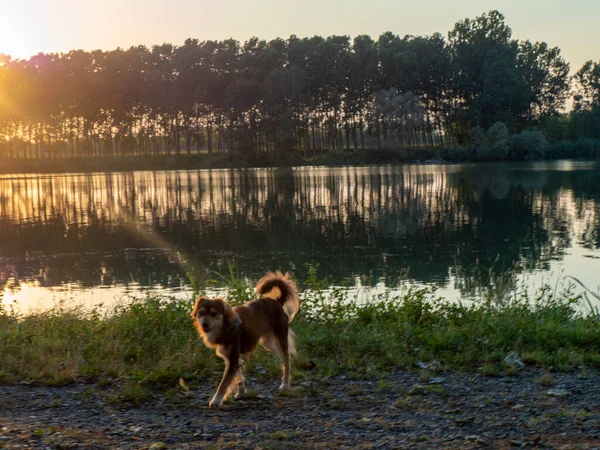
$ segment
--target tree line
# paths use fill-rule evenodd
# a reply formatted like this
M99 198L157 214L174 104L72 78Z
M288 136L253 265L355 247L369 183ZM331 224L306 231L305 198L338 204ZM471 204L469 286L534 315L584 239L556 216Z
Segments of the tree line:
M600 138L600 63L587 62L573 77L559 49L545 43L515 40L501 13L492 11L475 18L459 21L446 37L438 33L428 36L400 36L390 32L382 33L377 40L363 34L354 38L339 36L262 40L255 37L243 43L233 39L220 41L188 39L180 47L170 44L105 51L74 50L67 53L38 54L26 60L0 56L0 158L6 159L209 153L226 152L237 155L258 154L295 154L308 157L332 151L416 148L447 148L475 145L508 157L519 158L513 140L507 148L506 135L541 130L551 140ZM560 113L571 97L574 105L572 113Z

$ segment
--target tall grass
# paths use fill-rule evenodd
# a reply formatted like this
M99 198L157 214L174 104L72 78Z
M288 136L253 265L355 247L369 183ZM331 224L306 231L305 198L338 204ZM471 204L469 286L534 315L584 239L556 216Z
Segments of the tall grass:
M324 376L343 373L361 377L374 377L396 369L410 369L419 361L437 360L442 367L473 371L482 366L496 365L500 371L503 358L515 350L526 364L565 370L582 366L600 367L600 326L597 315L580 313L581 296L574 296L570 288L557 292L546 286L532 298L524 293L506 292L503 296L493 291L493 301L483 298L480 302L450 303L436 297L433 288L384 289L363 302L357 301L357 292L351 288L330 288L325 280L320 280L312 273L303 283L302 310L293 327L297 335L300 353L295 363L297 377ZM222 363L203 345L193 329L189 315L193 300L179 300L148 295L145 299L134 299L109 309L101 308L90 309L60 304L49 310L22 315L0 306L0 381L6 383L21 381L60 384L75 382L111 382L115 380L127 380L147 386L175 386L181 377L189 383L200 382L222 368ZM241 279L232 271L222 279L230 286L229 297L233 303L244 302L253 296L253 281ZM275 358L258 350L249 369L255 371L254 376L278 376L279 369Z
M190 324L189 316L190 302L149 296L144 299L135 299L108 310L98 308L87 310L81 307L61 304L47 311L32 313L22 317L0 310L0 380L6 382L18 380L41 381L51 384L62 384L77 380L104 381L120 377L125 377L154 383L169 382L176 377L202 373L206 370L214 369L216 365L207 359Z

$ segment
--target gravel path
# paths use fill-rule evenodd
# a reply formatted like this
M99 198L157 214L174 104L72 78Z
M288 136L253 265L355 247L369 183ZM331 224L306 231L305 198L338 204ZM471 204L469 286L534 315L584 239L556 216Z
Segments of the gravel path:
M140 406L114 401L117 388L80 385L56 388L25 386L0 386L0 448L173 449L218 448L428 448L600 448L600 376L597 372L572 374L551 374L555 384L542 386L540 370L529 370L514 377L494 378L455 372L439 374L427 381L422 381L418 373L400 372L382 381L356 381L338 377L322 381L298 381L290 395L275 395L278 379L263 385L250 380L260 394L256 397L228 404L219 410L209 410L207 406L212 390L209 385L189 392L182 389L168 395L158 395ZM545 376L546 385L553 381Z

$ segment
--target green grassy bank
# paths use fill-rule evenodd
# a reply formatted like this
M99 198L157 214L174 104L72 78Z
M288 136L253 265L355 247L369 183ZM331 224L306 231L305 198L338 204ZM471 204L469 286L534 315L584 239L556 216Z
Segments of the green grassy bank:
M368 303L357 304L347 289L324 290L324 283L309 279L305 286L301 313L293 324L297 336L300 352L295 362L295 379L344 374L355 377L376 378L397 369L414 370L416 361L427 363L435 360L441 369L478 370L487 375L509 375L513 369L503 366L503 358L515 350L525 364L560 370L600 367L600 323L597 309L589 307L581 313L582 297L571 295L570 291L556 292L544 287L533 299L523 295L491 296L479 302L453 304L434 297L431 289L409 289L399 296L388 290L372 297ZM108 383L124 381L146 388L173 388L181 378L191 385L219 378L214 372L222 370L222 363L212 352L205 348L193 329L189 315L193 300L177 300L150 296L104 310L61 305L47 311L21 315L5 308L0 310L0 379L1 383L30 382L54 385L82 382ZM248 370L258 377L279 377L278 361L260 349L252 359ZM253 287L238 279L232 286L230 295L233 302L248 301Z

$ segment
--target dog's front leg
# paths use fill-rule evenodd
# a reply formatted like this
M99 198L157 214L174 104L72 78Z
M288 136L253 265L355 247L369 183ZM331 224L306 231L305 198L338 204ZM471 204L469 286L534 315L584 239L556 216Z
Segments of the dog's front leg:
M218 387L217 391L209 403L209 407L220 407L223 402L231 384L236 379L239 369L239 353L230 350L229 352L224 352L219 356L222 356L226 365L223 377Z
M244 398L246 393L246 389L244 376L245 366L245 362L243 358L240 361L240 365L238 373L238 381L237 390L236 394L234 398L239 399Z

